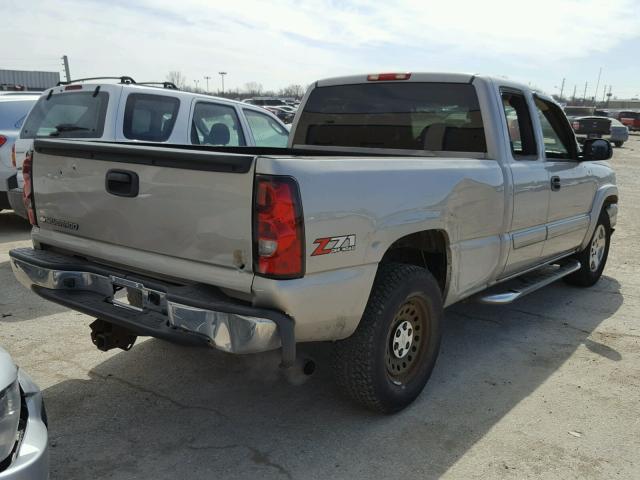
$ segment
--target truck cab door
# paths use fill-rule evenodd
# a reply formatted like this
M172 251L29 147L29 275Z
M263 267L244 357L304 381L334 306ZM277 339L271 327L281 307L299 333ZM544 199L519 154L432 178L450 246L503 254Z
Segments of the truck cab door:
M544 156L535 137L532 116L533 99L530 94L511 88L501 88L501 96L508 143L508 162L511 171L513 186L513 208L510 228L508 233L509 249L505 267L500 277L504 277L525 269L541 260L546 236L546 228L550 191L549 173L545 165Z
M541 128L545 158L545 167L549 175L550 186L549 207L547 222L547 237L543 251L543 257L547 258L559 255L574 249L582 243L590 222L590 212L597 187L596 178L590 173L590 162L578 162L578 149L574 134L562 110L554 103L536 96L534 98L538 118Z

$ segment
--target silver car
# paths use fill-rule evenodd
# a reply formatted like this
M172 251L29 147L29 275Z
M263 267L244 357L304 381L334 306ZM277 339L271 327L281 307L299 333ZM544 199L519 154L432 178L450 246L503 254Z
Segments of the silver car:
M29 377L17 367L9 355L4 349L0 348L0 480L34 480L47 479L49 470L48 459L48 436L46 415L41 392Z
M23 122L29 112L39 97L39 93L30 94L20 93L12 94L8 92L0 96L0 210L11 208L7 197L7 193L9 189L17 187L17 182L14 186L11 182L15 182L16 172L15 162L12 158L12 150L15 141L19 134Z

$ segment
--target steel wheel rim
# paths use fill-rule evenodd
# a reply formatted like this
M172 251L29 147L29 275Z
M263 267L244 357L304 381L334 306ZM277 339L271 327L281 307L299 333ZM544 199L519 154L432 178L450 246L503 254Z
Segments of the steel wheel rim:
M594 272L598 270L602 262L606 247L607 240L605 227L600 224L596 229L590 245L589 266L590 270Z
M391 381L398 385L406 383L413 375L421 363L425 348L428 333L427 326L427 310L425 301L419 297L413 297L406 300L400 307L395 315L388 333L385 357L385 364L387 372Z

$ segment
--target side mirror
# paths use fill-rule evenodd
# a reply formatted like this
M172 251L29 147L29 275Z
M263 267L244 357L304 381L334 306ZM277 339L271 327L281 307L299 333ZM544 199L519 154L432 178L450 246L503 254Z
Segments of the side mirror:
M600 138L596 139L586 139L582 148L582 160L593 160L591 161L606 160L612 158L613 150L609 141Z

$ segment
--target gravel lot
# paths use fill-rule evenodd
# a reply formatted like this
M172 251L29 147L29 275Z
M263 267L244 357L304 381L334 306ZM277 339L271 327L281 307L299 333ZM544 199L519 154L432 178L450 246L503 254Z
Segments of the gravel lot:
M18 284L11 273L7 252L12 248L29 245L29 226L8 212L0 213L0 343L42 387L49 412L52 479L282 478L286 479L455 478L640 478L640 275L640 136L636 135L621 149L616 149L612 162L617 170L621 202L619 219L605 275L594 288L583 290L556 283L508 307L491 307L468 303L448 309L441 356L427 389L413 406L398 415L386 417L370 414L349 403L337 392L327 367L329 348L314 344L303 349L318 362L317 374L301 386L291 386L278 375L276 354L238 358L205 349L189 349L153 339L140 340L131 351L98 352L89 341L89 317L44 301Z

